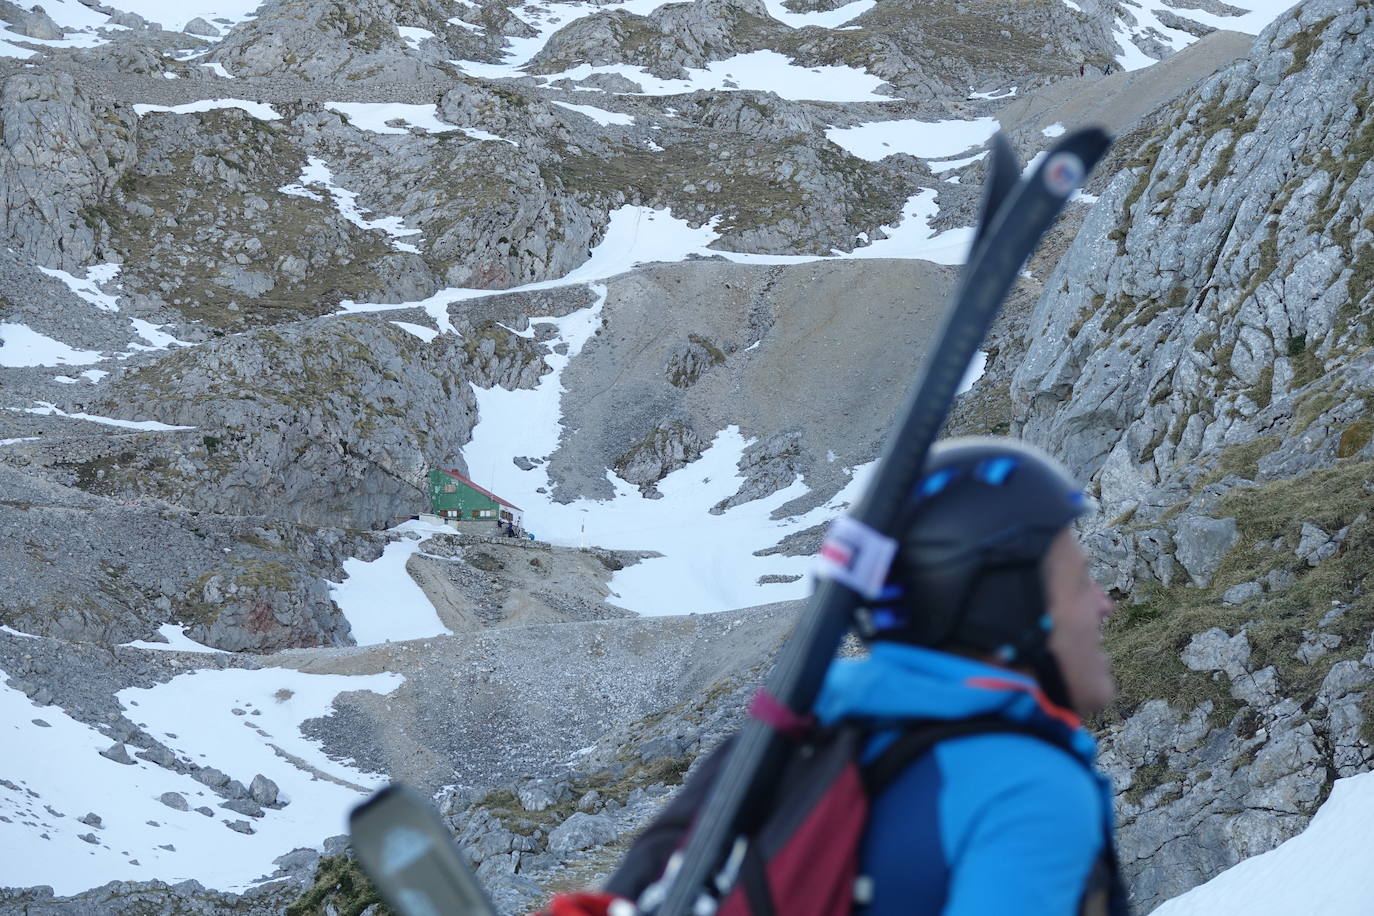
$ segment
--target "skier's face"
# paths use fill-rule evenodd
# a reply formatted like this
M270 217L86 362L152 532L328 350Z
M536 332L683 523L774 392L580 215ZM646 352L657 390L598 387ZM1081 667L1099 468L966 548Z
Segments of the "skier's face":
M1066 529L1055 538L1044 559L1043 573L1047 604L1053 627L1047 643L1059 666L1075 711L1083 717L1102 710L1115 696L1115 684L1102 643L1102 626L1114 607L1113 602L1090 575L1087 558L1072 531Z

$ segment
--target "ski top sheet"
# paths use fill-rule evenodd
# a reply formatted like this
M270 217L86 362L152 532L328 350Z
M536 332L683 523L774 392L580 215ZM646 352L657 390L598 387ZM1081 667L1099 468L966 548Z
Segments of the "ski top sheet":
M496 912L474 873L457 848L453 836L429 802L415 791L397 783L383 788L353 810L350 816L350 835L355 856L387 904L401 916L496 916Z
M1066 202L1110 145L1110 137L1098 128L1074 132L1053 146L1029 173L1023 177L1008 143L1000 134L994 139L980 223L958 287L923 369L913 385L866 492L851 514L833 524L821 549L818 568L819 587L782 650L764 690L799 718L808 715L834 654L865 600L878 596L897 548L895 537L909 494L918 480L928 452L948 414L959 383L1024 264ZM713 786L683 853L664 880L656 906L640 901L655 916L709 916L728 889L717 879L728 850L768 806L770 788L785 759L788 744L771 725L751 718L742 729ZM856 616L862 633L863 615Z

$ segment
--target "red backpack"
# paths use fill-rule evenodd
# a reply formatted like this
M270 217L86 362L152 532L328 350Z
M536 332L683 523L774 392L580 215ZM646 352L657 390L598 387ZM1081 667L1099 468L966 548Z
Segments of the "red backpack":
M871 883L859 875L858 857L870 803L905 769L941 741L964 735L1005 732L1029 734L1063 747L1063 742L1040 730L994 715L960 720L906 720L885 726L900 728L899 736L871 762L861 763L862 754L875 730L873 724L852 722L801 731L778 783L771 808L743 845L738 843L722 872L730 889L717 910L718 916L844 916L870 899ZM733 740L729 739L702 763L672 802L637 839L605 887L611 894L641 902L642 908L653 911L662 892L658 883L675 851L682 845Z

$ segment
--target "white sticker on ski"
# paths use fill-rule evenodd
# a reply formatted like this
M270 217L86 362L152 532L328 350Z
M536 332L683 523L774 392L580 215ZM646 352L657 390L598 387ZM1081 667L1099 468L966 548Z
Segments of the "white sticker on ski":
M841 516L832 523L817 555L815 573L818 578L831 579L870 599L877 598L882 591L898 546L895 540L848 516Z

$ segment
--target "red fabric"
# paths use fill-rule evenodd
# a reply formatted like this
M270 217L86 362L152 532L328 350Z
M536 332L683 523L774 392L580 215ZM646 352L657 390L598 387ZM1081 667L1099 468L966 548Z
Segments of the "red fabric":
M609 916L609 910L612 904L622 899L610 894L599 892L579 892L557 895L551 900L547 909L539 916Z
M789 738L798 739L809 733L817 725L814 716L797 714L765 689L761 687L753 696L749 709L749 715L767 724L775 731Z
M855 881L858 873L857 851L867 816L868 807L859 768L851 764L845 768L804 822L791 836L787 844L767 861L766 872L775 912L783 916L848 916L853 910ZM717 916L752 916L741 880L720 907ZM844 856L844 862L835 862L835 856Z

